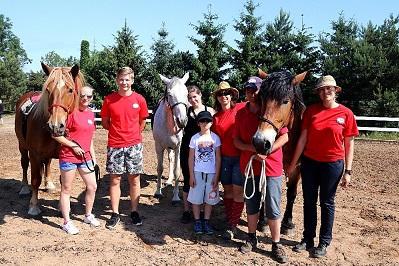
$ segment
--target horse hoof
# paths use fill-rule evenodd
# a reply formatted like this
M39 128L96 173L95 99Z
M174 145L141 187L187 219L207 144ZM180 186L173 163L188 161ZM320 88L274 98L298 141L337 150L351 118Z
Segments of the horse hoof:
M31 192L29 186L22 186L20 192L19 191L19 196L23 197L24 196L30 195Z
M282 226L281 229L281 234L288 236L291 236L295 234L295 229L293 228L289 228Z
M48 182L46 186L46 190L48 193L53 194L56 192L56 188L53 182Z
M172 206L176 206L180 205L181 201L179 200L172 200Z
M162 199L164 196L161 194L154 194L154 198L158 199Z
M29 207L28 214L32 216L38 216L41 212L40 208L36 206L34 207Z

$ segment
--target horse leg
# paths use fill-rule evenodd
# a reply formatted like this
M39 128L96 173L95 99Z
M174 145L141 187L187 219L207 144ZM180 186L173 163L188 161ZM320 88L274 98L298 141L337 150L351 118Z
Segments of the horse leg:
M30 201L28 213L30 215L35 216L40 215L41 211L38 204L38 193L41 182L43 169L43 166L41 161L37 159L31 158L33 157L32 155L30 159L31 167L31 175L32 195Z
M180 164L180 145L174 152L174 162L173 166L174 172L174 179L175 183L174 187L173 192L172 204L180 202L179 191L179 178L181 173Z
M20 188L19 195L20 196L24 196L29 195L31 191L30 190L27 178L27 173L29 165L29 161L28 150L27 150L20 147L19 148L21 156L21 164L23 176L21 190Z
M175 178L174 174L176 162L176 160L175 158L177 153L173 150L171 149L167 149L168 154L169 170L168 178L165 184L167 185L165 186L171 186L173 185L173 181Z
M162 147L158 144L156 143L155 145L157 157L157 187L155 192L154 195L155 198L161 198L163 197L162 192L162 179L161 181L163 170L163 155L164 151Z
M287 235L292 233L295 228L295 224L292 221L293 216L292 214L293 210L293 206L297 195L297 186L299 182L300 176L300 171L299 167L297 167L292 174L288 181L287 186L287 201L285 210L281 226L281 233Z
M50 173L51 159L49 159L45 161L44 168L44 182L45 188L48 193L54 193L56 192L56 188L53 182L49 180L50 178Z

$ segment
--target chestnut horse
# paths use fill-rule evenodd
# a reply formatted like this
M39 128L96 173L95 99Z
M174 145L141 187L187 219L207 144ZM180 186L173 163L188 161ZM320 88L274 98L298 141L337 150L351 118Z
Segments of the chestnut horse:
M65 134L67 116L78 106L80 89L83 87L84 83L83 75L81 74L77 65L71 67L58 67L52 68L42 63L42 69L48 77L44 84L40 99L27 116L21 112L21 106L32 96L32 92L28 92L20 97L16 104L15 125L15 131L18 139L21 156L21 164L23 171L23 182L27 182L27 171L30 161L31 167L31 179L32 193L29 206L28 214L34 216L39 215L41 211L38 205L38 192L42 179L43 169L48 175L49 169L49 165L52 158L58 158L59 144L51 136L60 136Z
M285 170L288 166L295 150L296 145L300 135L300 126L302 115L305 109L302 94L299 85L306 76L306 72L293 76L289 71L284 71L267 74L259 69L259 75L263 80L259 94L259 98L261 102L261 108L260 123L257 131L253 137L253 143L257 152L261 154L269 154L279 130L283 127L288 127L289 131L289 142L283 146L283 166ZM287 181L287 200L286 207L282 223L282 233L288 233L288 230L295 228L292 218L293 205L297 194L297 187L300 177L299 167L297 167Z

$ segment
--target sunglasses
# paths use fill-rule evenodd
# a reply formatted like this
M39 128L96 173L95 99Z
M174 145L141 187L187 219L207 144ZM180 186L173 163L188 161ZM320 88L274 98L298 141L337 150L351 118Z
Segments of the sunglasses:
M221 91L217 93L216 96L218 97L222 96L226 96L231 95L231 92L229 91Z
M202 123L210 123L211 121L204 119L205 120L200 120L197 122Z
M86 99L92 99L93 97L93 95L91 95L81 94L80 97L82 99L86 97L88 98Z

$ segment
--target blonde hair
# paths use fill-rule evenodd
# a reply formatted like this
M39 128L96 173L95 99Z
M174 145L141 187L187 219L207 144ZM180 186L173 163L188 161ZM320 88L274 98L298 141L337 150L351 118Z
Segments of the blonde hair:
M118 78L122 75L126 75L130 74L132 79L134 78L134 72L132 68L128 67L124 67L120 68L117 72L117 78Z

